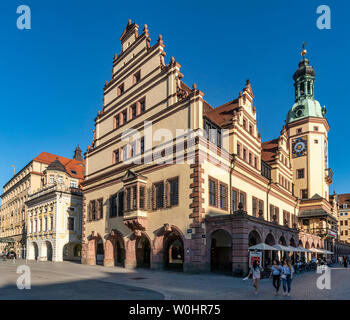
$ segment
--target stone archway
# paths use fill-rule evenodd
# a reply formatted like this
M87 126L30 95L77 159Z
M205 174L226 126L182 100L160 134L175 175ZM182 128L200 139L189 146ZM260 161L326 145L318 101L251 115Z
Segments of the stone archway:
M143 234L141 236L137 238L135 246L136 254L136 266L140 268L150 268L151 260L151 247L149 239Z
M255 245L261 243L261 238L259 234L256 230L253 230L249 233L248 238L248 247L254 246Z
M95 239L96 245L96 265L104 265L104 245L103 241L101 237L97 237L99 238Z
M164 268L170 270L176 270L183 271L184 259L184 242L182 236L177 231L173 231L168 233L164 236L163 244L163 248Z
M53 259L53 249L52 245L50 241L45 241L46 243L46 247L47 261L52 261Z
M39 248L37 243L35 242L30 242L28 246L28 260L38 260L39 256Z
M285 238L282 234L282 237L281 235L278 242L280 245L287 246L287 243Z
M268 250L264 251L264 261L266 265L268 265L272 264L273 259L278 259L277 252L278 251L266 251ZM274 236L273 237L272 233L268 233L265 239L265 243L271 246L275 245L276 243Z
M226 230L220 229L215 231L211 235L211 249L210 253L211 269L212 272L217 272L232 273L232 237Z
M104 266L124 266L125 258L125 253L124 242L122 236L118 233L112 232L108 237L106 241L105 248Z

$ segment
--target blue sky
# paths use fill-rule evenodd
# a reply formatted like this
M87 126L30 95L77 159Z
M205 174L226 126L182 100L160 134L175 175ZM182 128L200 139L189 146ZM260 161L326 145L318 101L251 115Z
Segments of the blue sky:
M350 5L348 1L281 1L242 0L220 1L136 1L128 2L101 0L97 1L37 0L1 0L0 5L0 33L1 37L0 64L0 85L1 101L0 134L1 144L0 167L0 187L12 177L11 163L20 169L41 152L46 151L71 158L75 147L78 143L84 151L91 142L94 118L101 107L104 81L110 78L114 53L120 53L120 36L129 18L135 21L142 31L145 22L149 27L152 43L156 42L159 32L163 35L167 63L172 55L182 66L183 80L189 85L195 82L211 105L217 106L235 98L249 77L253 87L258 117L258 125L263 141L278 137L288 111L294 101L292 76L300 59L300 49L302 41L307 41L308 56L316 71L315 94L321 104L327 107L327 116L331 129L329 135L329 147L330 165L335 172L334 182L330 189L339 193L350 192L348 187L350 150L347 146L350 113L348 93L349 61L350 53L348 20ZM32 30L20 30L16 28L17 6L24 4L30 6L32 14ZM316 26L317 6L328 3L331 10L331 30L319 30Z

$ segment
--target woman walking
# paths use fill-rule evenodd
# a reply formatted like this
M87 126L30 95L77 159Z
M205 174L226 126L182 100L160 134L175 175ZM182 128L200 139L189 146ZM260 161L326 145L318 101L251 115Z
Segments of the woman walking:
M252 275L253 282L252 282L255 289L255 294L258 294L259 282L259 280L261 276L261 268L257 262L256 259L253 263L253 265L251 268L247 277L248 278Z
M290 261L285 260L282 267L282 275L281 275L283 287L283 291L285 292L283 294L285 297L286 293L289 297L290 296L291 286L294 271ZM288 289L288 294L287 292Z
M273 279L273 286L275 289L274 294L277 295L280 287L281 282L280 279L282 271L282 267L281 267L276 259L274 259L273 262L273 264L271 268L271 271L269 279L270 279L272 275Z

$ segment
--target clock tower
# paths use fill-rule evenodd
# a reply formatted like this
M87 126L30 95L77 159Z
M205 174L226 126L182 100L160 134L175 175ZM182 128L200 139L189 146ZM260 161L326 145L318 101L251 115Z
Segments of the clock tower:
M303 57L299 64L298 68L293 76L295 91L295 102L288 113L285 126L287 130L292 164L293 173L294 195L303 200L314 198L329 200L329 186L332 182L332 173L328 166L328 137L329 125L325 117L326 111L315 98L314 94L315 72L314 68L309 64L309 60L305 58L306 50L303 50L302 55Z

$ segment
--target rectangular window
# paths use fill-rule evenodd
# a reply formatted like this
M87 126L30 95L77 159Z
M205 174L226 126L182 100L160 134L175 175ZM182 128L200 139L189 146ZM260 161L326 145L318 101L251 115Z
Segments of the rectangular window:
M126 110L122 112L123 122L123 124L127 123L127 111Z
M259 200L259 209L258 213L261 212L263 217L264 213L264 201L263 200Z
M298 128L297 131L298 135L300 133L302 133L302 128Z
M114 126L115 128L119 128L120 126L120 115L119 114L115 116L114 121Z
M216 206L216 182L212 180L209 180L209 204L212 206Z
M238 195L238 192L236 190L232 190L232 209L233 211L237 211L238 209L238 203L237 205L238 199L237 200Z
M257 217L258 216L257 207L257 200L254 196L252 199L252 213L254 217Z
M103 218L103 199L101 198L97 200L98 202L98 217L96 218L101 219Z
M240 158L241 154L241 148L240 144L237 144L237 156L239 156Z
M253 127L250 123L249 128L249 132L252 136L253 134Z
M70 183L70 187L73 188L77 188L77 181L73 180L71 180Z
M257 170L258 167L258 164L257 157L254 157L254 166Z
M69 231L74 231L74 217L68 217L67 220L67 226Z
M120 191L118 194L118 216L123 216L124 214L124 191Z
M245 210L246 206L246 197L245 193L241 192L240 191L239 198L240 196L240 201L239 201L243 206L243 210Z
M273 217L275 213L274 212L274 206L272 205L270 205L270 219L271 223L273 220L274 222Z
M116 217L117 215L117 205L118 197L117 195L113 195L110 199L110 217Z
M227 210L227 187L225 185L221 184L220 185L220 208L224 210Z
M114 163L117 164L120 162L119 150L115 150L117 151L114 151Z
M131 199L131 190L130 188L126 188L126 210L129 211L131 207L130 205Z
M244 118L243 121L243 125L244 129L248 130L247 129L247 122Z
M178 205L178 190L179 192L178 178L174 178L174 179L169 180L170 190L170 204L171 206L175 206Z
M301 192L301 199L308 199L308 190L306 189L302 189Z
M300 169L297 169L297 179L303 179L304 177L304 168Z
M124 83L120 85L117 90L118 96L122 95L124 92Z
M63 184L63 177L62 176L58 176L58 182L59 184Z
M132 187L133 197L132 208L135 209L137 208L137 187L135 186Z
M145 106L146 108L145 103L145 99L144 99L140 101L140 110L141 114L145 112Z
M50 183L53 184L54 182L54 176L52 175L51 174L49 180L50 178Z
M133 77L133 83L135 84L139 82L141 78L141 72L140 70L134 74Z
M125 146L122 148L123 156L123 161L126 161L128 159L127 152L127 146Z
M246 162L247 158L247 151L244 147L243 150L243 160L245 160Z
M141 186L139 188L140 195L139 193L139 205L140 209L144 209L145 207L145 187Z
M318 127L316 125L314 128L314 131L318 131Z
M253 154L249 153L249 164L252 165L252 155Z
M131 111L132 119L136 118L137 114L137 108L136 104L133 104L131 107Z
M130 157L134 157L136 153L136 142L132 142L134 143L131 143L130 148Z
M145 148L145 143L144 138L145 137L141 138L140 144L140 148L141 154L144 154Z
M164 183L162 182L155 184L156 200L156 208L163 208L164 206Z

